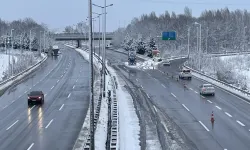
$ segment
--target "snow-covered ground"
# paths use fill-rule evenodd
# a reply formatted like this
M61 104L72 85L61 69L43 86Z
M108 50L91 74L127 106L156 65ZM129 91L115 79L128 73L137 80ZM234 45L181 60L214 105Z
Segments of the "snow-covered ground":
M2 81L2 79L4 76L3 72L4 73L6 70L7 72L9 60L9 55L3 54L0 53L0 81ZM13 58L16 62L18 58L15 56Z
M136 65L129 65L128 62L125 62L125 65L131 68L146 69L155 69L160 62L155 62L151 59L149 60L147 60L143 62L137 62Z
M133 104L133 100L130 94L123 88L124 82L123 84L121 78L117 76L115 70L107 65L107 68L111 74L111 75L116 77L118 83L117 96L118 102L118 106L122 106L123 107L118 107L119 109L119 133L118 137L120 138L119 141L123 141L119 143L119 149L124 150L135 150L140 149L140 144L139 137L140 131L139 120L136 114L135 109ZM97 127L95 135L95 149L101 150L105 149L106 140L107 132L107 124L108 118L107 114L106 116L108 107L107 105L107 101L103 99L101 107L99 120L97 124ZM77 51L81 53L86 60L89 60L89 53L80 49L76 49ZM101 66L96 58L95 57L94 62L94 63L99 70ZM108 75L106 79L106 80L110 82L110 78ZM107 85L107 89L112 88ZM65 45L73 48L75 48L69 45ZM89 118L89 112L86 118ZM86 119L85 118L84 125L86 121ZM83 136L81 140L85 140L83 138ZM86 125L85 130L87 127ZM82 135L84 135L83 132Z

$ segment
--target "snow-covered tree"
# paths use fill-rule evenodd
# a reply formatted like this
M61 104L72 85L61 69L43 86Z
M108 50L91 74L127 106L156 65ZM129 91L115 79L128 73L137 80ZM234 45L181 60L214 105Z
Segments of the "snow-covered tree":
M38 40L36 37L34 37L31 43L31 46L32 50L38 50L39 49L39 45Z
M23 37L22 44L22 48L27 49L29 49L30 41L30 40L27 33L25 33Z

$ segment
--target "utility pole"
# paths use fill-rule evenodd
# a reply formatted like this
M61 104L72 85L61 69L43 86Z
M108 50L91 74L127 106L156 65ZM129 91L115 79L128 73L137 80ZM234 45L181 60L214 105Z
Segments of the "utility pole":
M201 49L202 51L201 42L201 23L200 26L200 45L199 58L199 68L201 71Z
M42 47L42 43L41 45L42 41L42 37L41 34L42 36L42 31L40 31L40 45L39 43L40 47L40 50L39 51L41 56Z
M92 38L92 0L89 0L89 59L90 63L89 64L90 74L89 78L90 78L89 84L90 88L90 143L90 149L93 150L95 149L95 145L94 140L95 140L94 135L94 102L93 85L93 51L92 47L93 43Z
M29 45L29 49L31 52L31 36L32 28L30 31L30 36Z
M45 30L44 33L44 53L45 51L45 47L46 49L45 44Z
M10 59L10 49L9 52L9 63L10 73L11 77L13 72L11 71L13 71L11 66ZM15 29L11 29L11 39L12 51L13 49L13 40L14 42L13 37L13 30Z
M101 40L100 35L100 14L98 18L99 18L99 35L98 33L99 37L99 57L100 55L100 48L101 50L100 45L100 38Z

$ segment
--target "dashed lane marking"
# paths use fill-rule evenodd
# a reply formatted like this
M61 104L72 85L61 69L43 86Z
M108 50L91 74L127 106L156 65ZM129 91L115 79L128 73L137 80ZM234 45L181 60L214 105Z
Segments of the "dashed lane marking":
M57 80L57 84L59 81L61 80Z
M210 103L213 103L209 100L206 100Z
M193 91L192 87L191 89L190 87L189 89Z
M243 123L237 120L236 122L242 126L245 126Z
M73 87L74 90L75 86L75 84Z
M64 105L63 103L61 107L60 107L59 111L61 111L61 110L64 106Z
M19 120L16 121L5 130L8 130L14 126Z
M226 115L230 117L232 117L232 115L226 112L225 113Z
M34 143L32 143L28 148L27 150L31 150L31 149L34 145Z
M165 89L166 87L166 86L162 84L161 84Z
M208 132L209 130L200 120L199 122Z
M171 94L172 96L176 98L177 98L172 92Z
M51 88L51 91L54 87L53 85Z
M187 111L191 111L183 104L182 105Z
M72 95L71 94L70 92L67 98L68 98Z
M53 121L53 119L52 119L45 128L47 129Z
M48 94L44 94L45 98L47 95Z
M141 85L142 90L143 88L143 86Z
M193 91L197 94L199 93L197 91Z
M169 133L169 131L165 124L166 123L161 122L166 132Z
M147 93L147 97L150 98L150 97Z
M139 82L137 78L136 80L138 82Z
M220 110L222 109L218 106L215 107L218 108Z
M31 110L36 106L34 105L29 109Z

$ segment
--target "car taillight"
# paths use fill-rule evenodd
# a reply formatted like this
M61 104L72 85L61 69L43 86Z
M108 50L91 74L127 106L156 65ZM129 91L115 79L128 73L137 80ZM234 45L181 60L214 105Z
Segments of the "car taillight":
M37 97L40 99L41 99L41 97Z
M30 99L30 97L27 98Z
M207 89L203 88L202 87L202 91L205 91Z

